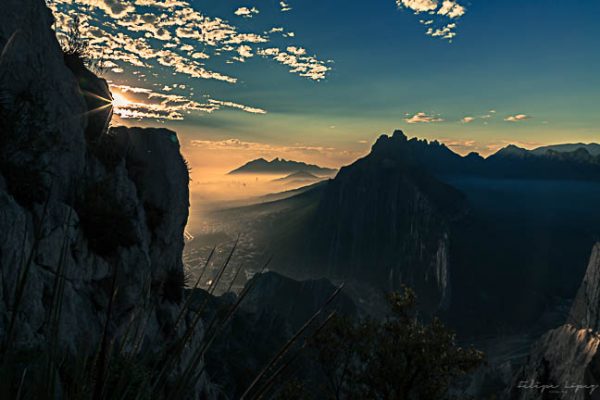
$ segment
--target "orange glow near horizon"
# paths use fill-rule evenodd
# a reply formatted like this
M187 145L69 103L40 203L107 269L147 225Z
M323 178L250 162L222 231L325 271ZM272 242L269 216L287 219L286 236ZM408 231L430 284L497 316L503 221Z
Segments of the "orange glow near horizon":
M117 109L126 107L131 104L133 103L123 95L120 93L116 91L112 93L113 98L112 105Z

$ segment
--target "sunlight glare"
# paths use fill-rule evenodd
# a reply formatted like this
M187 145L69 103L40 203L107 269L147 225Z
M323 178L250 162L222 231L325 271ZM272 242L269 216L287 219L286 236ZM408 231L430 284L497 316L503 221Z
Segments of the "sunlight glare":
M115 109L124 108L131 104L131 101L126 98L121 94L116 92L111 95L113 95L113 99L112 104Z

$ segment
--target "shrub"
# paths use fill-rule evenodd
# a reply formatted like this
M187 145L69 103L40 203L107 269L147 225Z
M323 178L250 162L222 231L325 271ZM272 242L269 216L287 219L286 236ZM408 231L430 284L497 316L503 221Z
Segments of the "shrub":
M473 349L464 349L456 346L455 335L437 319L425 324L418 319L415 311L416 297L412 290L405 288L402 293L393 293L387 298L393 315L384 321L363 320L357 323L341 317L336 317L322 330L311 339L311 346L327 381L324 398L343 399L445 399L452 384L459 378L480 366L483 361L483 354Z

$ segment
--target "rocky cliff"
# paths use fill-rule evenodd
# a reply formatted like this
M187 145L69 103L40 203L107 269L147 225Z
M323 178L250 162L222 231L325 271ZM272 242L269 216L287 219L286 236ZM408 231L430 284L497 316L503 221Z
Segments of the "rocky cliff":
M370 154L364 158L341 170L334 180L330 181L323 193L314 222L312 252L322 258L315 264L327 266L330 275L342 278L361 279L387 290L397 290L402 283L411 286L417 291L425 309L435 310L448 304L450 298L449 269L450 223L465 212L465 202L460 192L438 180L418 165L405 135L399 130L391 136L383 135L374 145Z
M553 399L567 398L577 400L600 399L600 352L598 352L600 343L600 299L599 295L600 277L600 242L593 249L584 280L575 300L566 324L545 334L533 347L526 364L518 373L510 390L510 398L522 400Z
M182 264L183 234L188 215L188 171L175 133L164 129L107 128L111 115L111 99L106 82L88 71L76 56L64 54L51 29L52 15L42 0L5 0L0 18L0 337L3 353L21 351L47 353L49 346L56 346L64 356L92 354L105 344L119 343L131 353L158 354L179 337L187 333L186 347L173 370L185 369L195 346L202 341L202 323L194 324L181 305L185 277ZM204 376L200 376L195 387L195 395L210 396L210 388Z

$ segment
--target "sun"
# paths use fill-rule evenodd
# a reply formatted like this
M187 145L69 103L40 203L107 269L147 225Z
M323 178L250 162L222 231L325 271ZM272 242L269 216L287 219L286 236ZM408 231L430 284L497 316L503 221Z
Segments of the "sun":
M125 108L132 103L131 101L121 94L117 92L113 93L113 99L112 103L113 107L117 109L121 108Z

